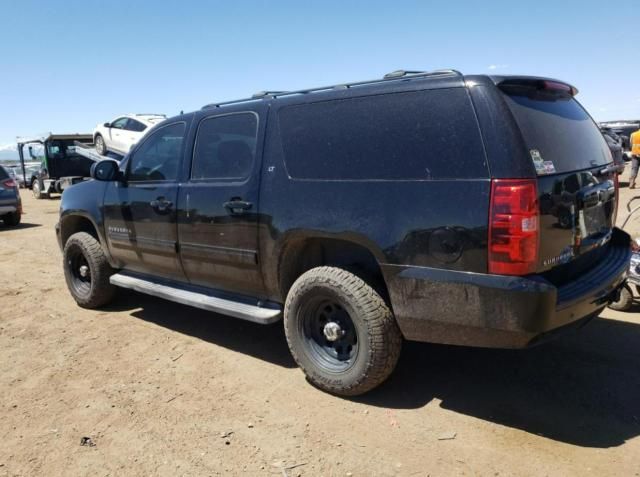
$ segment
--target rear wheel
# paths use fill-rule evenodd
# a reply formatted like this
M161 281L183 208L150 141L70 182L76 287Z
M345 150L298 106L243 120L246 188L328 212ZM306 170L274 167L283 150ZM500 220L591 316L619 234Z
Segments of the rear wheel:
M65 279L69 290L78 305L87 308L97 308L107 304L113 299L116 289L108 280L114 271L109 264L98 240L86 232L78 232L70 237L66 243L63 251L64 259L64 269Z
M303 274L293 285L286 299L284 321L287 340L293 357L312 383L323 390L339 395L352 396L362 394L374 388L386 380L396 366L401 350L402 338L391 311L381 296L361 278L343 269L334 267L318 267Z
M631 288L626 284L620 291L619 297L617 301L610 304L608 308L619 311L626 311L630 310L633 304L633 294Z
M20 224L21 218L21 214L18 212L12 212L14 213L10 213L3 216L3 221L6 226L16 226Z
M96 150L100 155L106 156L107 154L107 150L106 145L103 138L100 134L96 135L96 136L94 141Z

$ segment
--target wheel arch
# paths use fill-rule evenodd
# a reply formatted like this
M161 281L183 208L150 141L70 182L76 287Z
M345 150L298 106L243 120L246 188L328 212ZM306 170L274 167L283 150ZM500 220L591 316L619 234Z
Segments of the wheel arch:
M293 283L304 273L309 270L321 266L336 266L350 271L366 281L377 290L390 305L389 295L380 264L382 255L373 247L351 238L319 236L300 236L287 241L279 256L278 265L278 283L280 298L284 301Z
M88 233L96 239L106 251L104 242L98 231L99 229L93 220L87 216L80 214L71 214L60 217L60 240L63 248L69 238L72 235L78 232L84 232Z

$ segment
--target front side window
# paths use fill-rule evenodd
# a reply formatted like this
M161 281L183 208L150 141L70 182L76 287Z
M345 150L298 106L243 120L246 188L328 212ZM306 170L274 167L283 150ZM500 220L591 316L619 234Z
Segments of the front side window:
M182 148L186 127L185 123L181 122L162 127L149 136L135 152L130 160L128 177L130 181L172 181L177 179L178 171L182 152Z
M207 118L202 121L199 125L192 164L191 179L234 179L241 180L249 176L254 162L258 119L254 113L239 113Z
M119 118L111 124L111 128L118 129L124 129L127 123L128 119L129 118Z

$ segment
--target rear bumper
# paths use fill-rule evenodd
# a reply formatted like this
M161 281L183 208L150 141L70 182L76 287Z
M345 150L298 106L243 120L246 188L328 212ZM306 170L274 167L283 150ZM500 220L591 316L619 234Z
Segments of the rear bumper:
M616 228L606 258L578 279L558 288L540 276L514 277L462 272L421 267L382 265L394 312L403 335L410 340L460 345L505 348L522 348L536 343L565 329L577 326L595 316L611 302L626 277L631 253L629 245L630 237Z
M14 205L0 205L0 215L4 215L9 213L13 213L17 211L18 211L18 205L17 203Z

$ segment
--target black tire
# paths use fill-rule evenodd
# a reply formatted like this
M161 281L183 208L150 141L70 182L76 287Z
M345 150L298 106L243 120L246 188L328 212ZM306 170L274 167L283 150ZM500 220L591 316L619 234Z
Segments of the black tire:
M86 232L79 232L72 235L65 244L63 254L63 265L65 278L69 291L77 303L81 307L93 309L106 305L114 298L116 287L110 284L109 278L115 271L109 264L98 240ZM83 275L81 267L86 267Z
M3 216L3 221L5 225L11 227L19 225L21 221L21 214L18 212L12 212L14 213L10 213Z
M50 199L50 195L47 191L47 193L42 192L43 185L41 181L39 179L35 179L32 183L32 191L33 195L37 200L44 199Z
M106 145L104 141L104 138L99 134L97 134L94 139L95 148L97 153L103 156L106 156L108 151L107 150Z
M620 291L620 295L618 300L610 304L609 307L610 308L617 311L626 311L630 310L633 304L633 294L631 289L628 285L624 285L624 286Z
M402 348L402 337L392 312L382 297L360 277L341 268L324 266L309 270L298 278L290 289L285 303L284 320L286 337L292 355L311 383L321 389L337 395L348 396L360 395L376 387L386 380L396 366ZM327 330L327 326L334 326L333 332Z

